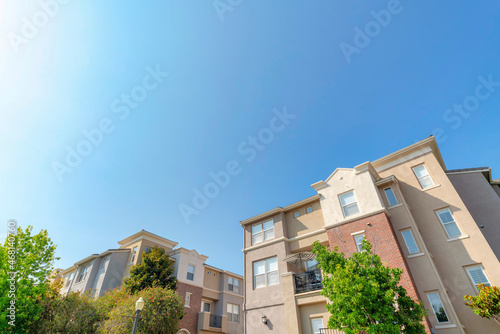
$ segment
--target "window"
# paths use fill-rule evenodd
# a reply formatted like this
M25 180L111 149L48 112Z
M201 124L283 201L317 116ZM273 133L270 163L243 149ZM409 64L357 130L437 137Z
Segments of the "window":
M313 209L312 211L312 207L307 207L306 212L308 213L306 214L312 213Z
M402 234L408 250L410 255L411 254L418 253L419 251L419 249L414 238L410 229L406 230L401 232Z
M187 279L192 281L194 280L195 266L191 265L188 265L187 274Z
M462 233L457 224L451 212L447 207L446 209L440 210L436 212L447 233L450 239L451 238L457 237L461 235L462 235Z
M228 303L227 306L227 317L228 321L237 322L239 322L239 305Z
M150 247L146 247L145 252L147 255L151 250L151 248Z
M109 258L105 258L103 259L102 259L99 270L102 271L106 270L105 269L105 266L108 259Z
M207 274L210 275L210 271L207 271Z
M260 242L274 238L274 223L272 219L262 223L256 224L252 226L252 244L260 243Z
M362 247L362 243L364 236L364 234L359 234L354 236L354 239L358 252L361 252L366 251L360 247Z
M216 277L217 275L216 271L215 273L214 271L213 276Z
M300 216L299 211L295 211L297 212L294 212L294 217L297 218Z
M390 187L385 189L384 188L384 192L386 196L387 200L389 204L389 206L393 206L397 204L398 204L398 202L394 193L393 189Z
M346 217L359 213L359 210L356 199L354 195L354 191L350 191L350 192L340 195L340 200L344 214L345 218Z
M320 334L320 329L324 328L323 321L323 319L321 318L313 318L309 321L311 321L311 325L312 331L313 334Z
M466 268L467 271L474 285L475 289L479 292L479 291L477 287L481 282L487 286L491 286L491 285L482 267L483 266L472 266L474 267L470 267Z
M187 292L186 291L185 301L185 305L183 306L187 307L191 307L190 306L191 293Z
M422 188L424 189L434 185L434 183L427 170L425 166L426 165L420 165L413 168L415 174Z
M314 270L318 268L318 262L315 260L310 260L305 262L306 271L309 271Z
M138 246L134 247L132 252L131 259L130 263L133 263L134 262L137 251L137 247Z
M76 272L73 272L69 274L69 277L67 277L66 283L65 285L66 287L70 285L75 273Z
M233 291L239 293L240 291L240 286L239 279L231 277L229 277L228 280L228 289L229 291Z
M449 319L439 296L438 292L434 292L436 293L431 293L427 294L428 299L431 305L438 322L440 323L444 323L449 322Z
M275 285L279 283L278 268L277 257L273 257L265 260L258 261L253 263L254 275L254 289L255 289L267 286Z
M86 265L86 266L81 268L80 271L80 272L77 282L80 282L84 280L89 269L89 266L91 265Z
M211 303L203 301L202 304L202 312L206 312L211 313Z

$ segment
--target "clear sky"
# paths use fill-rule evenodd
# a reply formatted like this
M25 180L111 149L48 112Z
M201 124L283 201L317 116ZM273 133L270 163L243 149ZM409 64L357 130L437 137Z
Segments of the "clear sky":
M309 184L326 178L336 167L350 167L385 155L436 133L448 169L491 166L494 178L500 178L500 4L496 2L434 1L252 1L248 0L192 1L95 1L61 0L23 1L5 0L0 2L0 216L6 226L0 230L0 237L5 238L8 219L16 219L21 226L33 225L36 231L46 228L58 247L59 267L67 267L88 255L117 247L116 242L144 228L210 257L206 263L243 274L241 221L278 206L283 206L316 194ZM195 198L196 191L206 189L212 198ZM219 186L213 187L211 172L219 175ZM216 173L228 169L232 174Z

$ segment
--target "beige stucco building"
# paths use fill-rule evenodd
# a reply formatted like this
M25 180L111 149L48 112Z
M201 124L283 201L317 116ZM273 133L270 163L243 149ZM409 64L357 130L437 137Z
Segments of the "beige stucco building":
M146 231L142 230L137 233L119 241L120 248L114 249L109 249L99 254L93 254L77 262L69 268L58 272L64 279L64 285L60 293L65 294L72 292L86 292L91 291L97 297L108 291L120 286L124 278L128 277L132 266L141 262L143 254L153 247L162 247L174 262L174 276L178 279L177 292L184 302L185 315L181 320L179 334L198 334L219 333L242 334L243 330L244 318L242 313L243 299L243 276L211 266L206 263L208 257L199 253L195 250L178 247L176 242Z
M240 222L244 230L245 328L247 334L257 334L270 332L292 334L337 333L326 329L329 315L325 307L327 300L320 295L322 274L317 268L314 260L297 260L297 253L310 251L315 240L331 247L337 246L346 254L357 252L363 236L373 245L373 249L387 265L404 269L401 283L414 299L422 300L429 316L424 320L427 333L500 333L500 326L496 323L479 317L464 305L464 296L477 294L475 285L480 282L500 286L500 181L492 180L490 168L477 168L448 171L433 136L372 162L366 162L352 168L337 168L326 180L313 183L316 195L285 207L279 207Z

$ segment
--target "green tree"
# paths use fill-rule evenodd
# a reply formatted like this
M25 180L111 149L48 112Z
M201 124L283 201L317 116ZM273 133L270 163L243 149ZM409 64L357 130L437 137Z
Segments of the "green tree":
M137 334L174 334L178 332L179 328L178 323L184 314L184 306L182 301L175 291L161 287L148 287L142 291L138 291L137 293L118 300L116 305L109 313L109 318L98 328L98 333L114 334L131 333L134 319L130 317L135 315L135 303L140 296L145 300L144 308L140 315L141 318L138 323Z
M495 321L499 322L500 318L500 288L495 286L487 286L483 284L479 284L478 287L479 291L479 295L475 296L466 295L464 298L467 302L465 304L469 307L478 315L482 317L487 319L494 318Z
M146 288L156 286L163 287L174 291L176 288L177 279L173 276L174 270L174 262L165 252L163 248L154 247L147 253L143 251L142 262L133 266L130 272L130 276L124 283L125 287L133 294Z
M0 289L1 293L0 298L0 333L28 333L31 325L38 320L43 309L41 302L49 290L49 277L56 259L55 252L56 247L50 239L46 230L41 230L38 234L32 235L33 226L28 226L25 230L9 225L9 233L3 246L0 246Z
M357 252L348 258L335 247L334 251L330 251L319 243L315 241L313 250L319 263L319 267L323 272L323 289L320 293L332 301L325 306L331 315L328 322L328 328L342 330L347 334L357 334L362 331L369 333L392 334L406 333L410 334L425 333L425 328L422 322L426 312L421 303L413 300L399 283L403 269L386 267L382 263L380 257L373 253L369 242L363 239L362 246L363 252Z

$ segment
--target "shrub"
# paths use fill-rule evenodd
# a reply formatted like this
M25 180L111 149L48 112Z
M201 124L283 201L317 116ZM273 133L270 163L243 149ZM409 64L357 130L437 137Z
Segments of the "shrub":
M478 287L479 291L480 291L478 296L473 296L467 295L463 298L467 301L465 304L469 307L478 315L484 318L490 319L492 317L498 319L500 312L500 288L495 286L486 286L483 284L479 284Z

